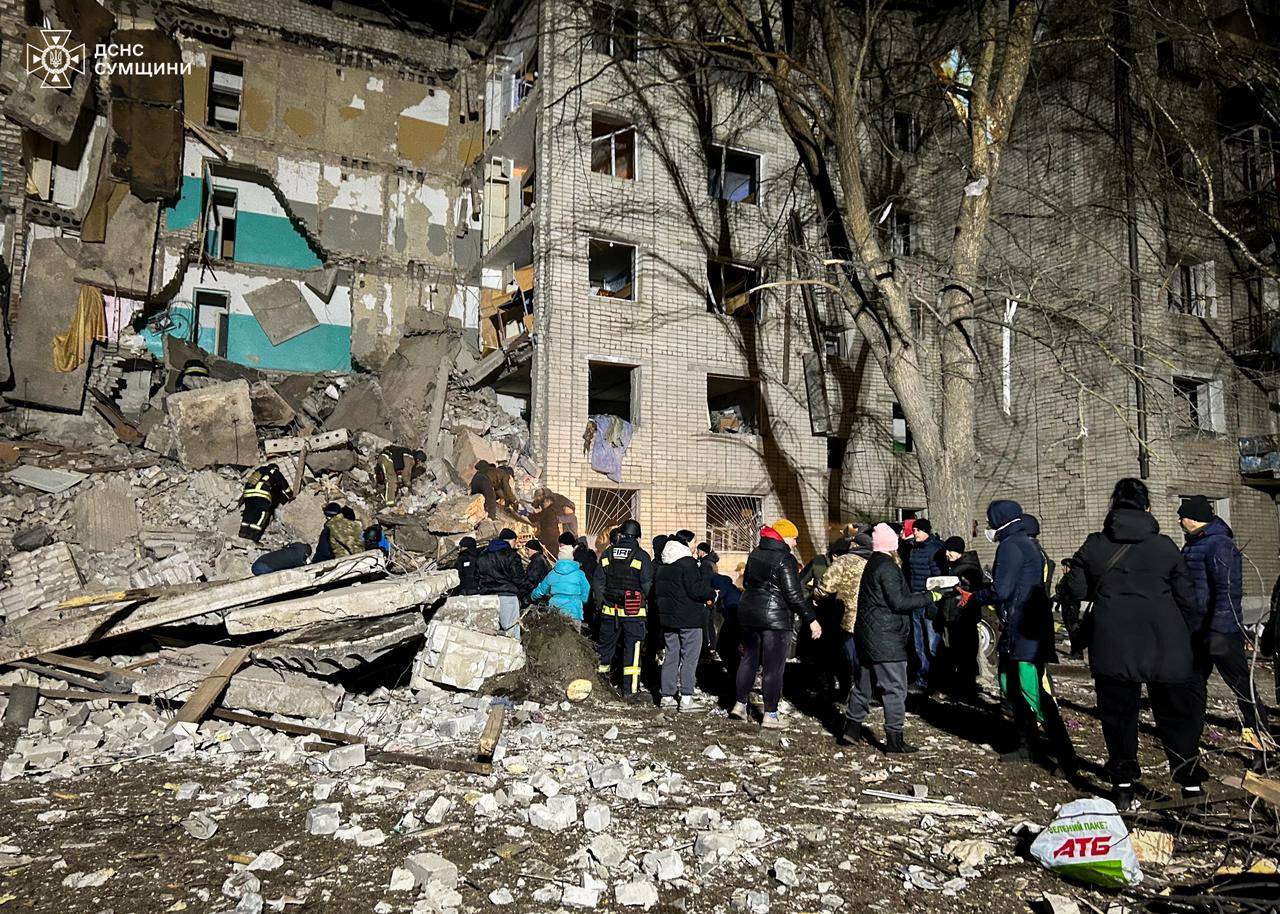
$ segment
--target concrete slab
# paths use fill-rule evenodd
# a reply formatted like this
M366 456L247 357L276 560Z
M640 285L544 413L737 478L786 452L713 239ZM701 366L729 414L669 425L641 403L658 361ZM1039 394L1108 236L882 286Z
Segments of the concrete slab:
M425 689L429 683L470 691L478 690L489 678L523 668L525 661L524 649L516 639L477 631L452 622L433 620L428 626L425 645L415 660L410 682L410 689Z
M281 280L246 294L244 300L272 344L279 345L317 326L319 322L296 284L286 280Z
M211 385L201 389L170 394L166 400L166 408L175 430L179 461L189 469L221 465L248 467L255 466L259 460L257 440L248 383L244 379Z
M8 478L14 482L33 488L46 493L55 494L66 491L88 478L86 474L58 469L49 469L28 465L23 465L9 472Z
M254 654L255 662L276 668L293 670L311 675L332 676L366 663L375 661L384 654L422 636L427 626L421 612L416 609L371 620L360 619L314 625L270 639L257 645Z
M104 242L81 244L76 252L77 266L74 274L77 281L99 287L108 292L143 299L149 294L150 280L153 263L151 240L155 235L159 214L159 203L146 201L130 192L107 218Z
M140 531L141 524L131 485L126 477L118 475L97 479L92 486L81 490L76 496L72 510L73 521L70 538L91 552L109 552L119 546L121 542L136 537Z

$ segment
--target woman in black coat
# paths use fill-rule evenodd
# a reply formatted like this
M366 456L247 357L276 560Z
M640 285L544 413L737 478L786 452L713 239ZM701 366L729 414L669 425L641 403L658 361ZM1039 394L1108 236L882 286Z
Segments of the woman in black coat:
M798 616L815 639L821 636L822 630L799 580L799 565L792 551L799 530L789 521L781 519L762 529L759 543L749 556L744 574L743 593L738 609L742 657L736 676L736 701L730 713L731 718L746 719L747 703L758 670L763 664L763 728L782 729L785 725L778 712L794 617Z
M1155 722L1174 777L1188 797L1198 794L1206 775L1197 761L1205 707L1203 680L1194 669L1192 636L1199 629L1204 610L1197 602L1193 581L1178 547L1158 530L1146 486L1136 478L1117 481L1103 530L1088 537L1072 559L1062 585L1063 594L1072 600L1094 602L1083 637L1095 683L1098 711L1108 752L1107 772L1111 777L1118 807L1131 806L1140 769L1137 758L1139 708L1142 686L1146 684Z

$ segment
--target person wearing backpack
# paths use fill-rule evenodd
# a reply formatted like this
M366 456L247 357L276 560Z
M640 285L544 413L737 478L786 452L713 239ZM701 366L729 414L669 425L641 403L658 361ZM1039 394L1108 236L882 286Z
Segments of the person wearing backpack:
M1138 479L1124 478L1115 484L1103 530L1089 535L1071 560L1060 589L1069 600L1094 604L1074 634L1087 651L1096 691L1097 709L1107 750L1106 772L1111 779L1115 803L1122 811L1133 806L1141 769L1137 758L1141 691L1145 684L1158 731L1174 779L1187 799L1202 795L1202 784L1207 776L1197 759L1205 709L1204 681L1196 669L1192 637L1202 629L1204 611L1182 553L1172 540L1162 534L1151 511L1148 487Z

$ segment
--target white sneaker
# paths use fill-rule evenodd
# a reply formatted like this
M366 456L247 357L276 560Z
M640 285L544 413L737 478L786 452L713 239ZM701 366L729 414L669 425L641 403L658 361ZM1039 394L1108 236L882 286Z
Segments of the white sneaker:
M660 699L659 706L662 709L676 710L679 706L675 697L673 696L664 696Z
M697 701L693 695L682 695L679 699L679 708L680 712L697 711L699 706Z
M746 704L742 702L736 702L733 706L729 713L729 717L738 720L746 720L748 717L748 709Z

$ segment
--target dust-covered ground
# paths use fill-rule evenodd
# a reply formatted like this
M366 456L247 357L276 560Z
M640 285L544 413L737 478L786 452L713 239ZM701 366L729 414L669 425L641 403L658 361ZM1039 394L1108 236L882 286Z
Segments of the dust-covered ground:
M1106 911L1107 894L1067 884L1023 857L1015 828L1023 820L1045 826L1057 804L1084 794L1038 766L999 764L992 746L1007 734L997 709L931 699L914 709L908 735L922 750L913 756L885 756L866 744L841 749L821 720L797 714L782 735L730 720L711 703L698 712L678 714L621 705L598 686L589 701L514 716L492 778L376 763L332 774L306 761L280 764L233 752L191 760L137 760L44 784L26 778L1 785L0 911L135 914L176 911L254 911L259 894L269 910L343 912L435 911L433 898L390 888L393 871L412 853L437 851L460 868L460 912L575 910L558 897L565 886L602 885L597 906L615 910L614 888L640 878L656 885L659 911L710 912L750 909L741 889L764 891L771 912L945 911L1020 912L1036 909L1045 891L1074 896ZM1057 677L1064 715L1083 757L1098 764L1103 756L1089 682L1078 668ZM1233 852L1207 853L1203 842L1180 836L1168 866L1148 866L1148 885L1190 883L1210 876ZM1210 766L1219 775L1241 772L1245 756L1236 752L1234 713L1216 680L1205 744ZM353 833L382 829L384 843L366 848L340 836L308 834L306 818L327 789ZM561 832L544 831L528 823L528 807L551 793L547 773L560 793L577 796L577 819ZM644 874L646 852L676 850L684 873L661 882ZM985 860L963 874L946 845L969 837L990 845ZM1150 785L1170 789L1147 717L1142 752ZM601 765L625 759L639 788L594 787ZM709 829L737 836L732 852L701 860L694 841ZM219 827L207 841L192 837L180 823L195 811L207 814ZM867 788L966 804L975 808L913 804L866 795ZM607 804L611 822L598 834L584 828L583 811L592 804ZM442 796L453 803L440 825L423 822L423 812ZM281 866L242 871L267 850L280 855ZM621 861L600 850L600 833L621 844ZM455 747L460 758L475 744L471 736ZM796 879L779 863L778 857L795 864ZM257 893L235 898L257 879Z

